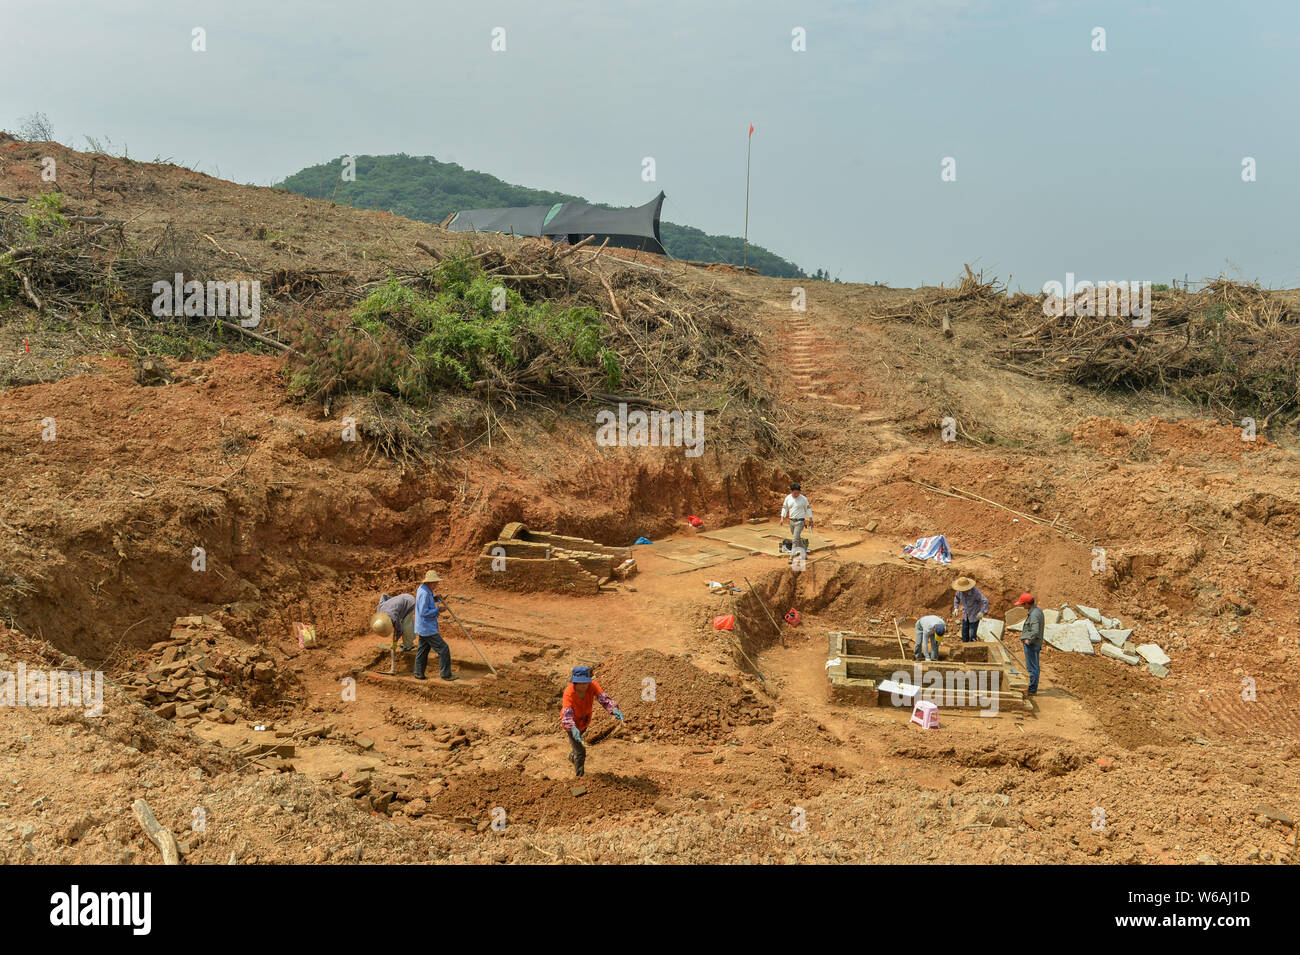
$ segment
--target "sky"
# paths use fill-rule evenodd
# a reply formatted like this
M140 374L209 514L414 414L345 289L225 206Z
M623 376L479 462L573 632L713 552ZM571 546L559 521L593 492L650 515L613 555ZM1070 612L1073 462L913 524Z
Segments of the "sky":
M14 130L34 111L47 115L60 142L84 150L89 135L143 160L166 159L233 181L267 186L302 168L348 154L426 154L521 185L636 206L665 191L664 219L731 236L744 231L747 132L753 123L748 237L810 271L823 267L842 280L908 287L954 281L965 263L1029 292L1049 281L1196 281L1219 274L1281 288L1300 286L1295 217L1300 198L1300 5L1295 2L918 0L777 3L764 0L527 0L365 0L0 0L0 128ZM646 157L654 159L654 182L643 180ZM1254 181L1242 180L1247 159L1253 160Z

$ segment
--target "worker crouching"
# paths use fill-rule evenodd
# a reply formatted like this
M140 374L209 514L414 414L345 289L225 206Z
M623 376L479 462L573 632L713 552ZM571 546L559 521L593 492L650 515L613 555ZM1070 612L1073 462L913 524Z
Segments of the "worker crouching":
M942 617L935 615L926 615L917 620L915 632L916 640L914 651L914 660L938 661L939 657L939 641L946 632L946 625Z
M594 702L598 702L617 719L623 722L624 716L614 700L608 696L592 678L590 668L585 666L573 667L570 684L564 690L562 702L561 723L568 736L572 750L569 759L574 765L576 777L584 776L586 751L582 736L590 722Z

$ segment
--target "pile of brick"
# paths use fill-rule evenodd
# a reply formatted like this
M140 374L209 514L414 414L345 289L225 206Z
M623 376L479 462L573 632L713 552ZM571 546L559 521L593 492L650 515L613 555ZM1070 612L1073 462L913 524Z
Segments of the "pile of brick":
M168 639L151 645L148 652L153 661L126 682L126 689L162 717L184 723L193 723L201 719L232 724L250 707L273 702L281 698L288 678L279 671L272 656L264 649L244 644L228 635L220 623L209 615L178 617Z

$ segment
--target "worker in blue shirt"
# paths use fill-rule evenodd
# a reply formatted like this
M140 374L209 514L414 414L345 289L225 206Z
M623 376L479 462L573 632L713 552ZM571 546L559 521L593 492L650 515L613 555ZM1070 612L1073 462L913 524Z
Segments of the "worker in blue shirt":
M435 593L434 584L441 581L436 571L429 570L417 590L415 612L415 632L419 639L419 643L414 664L414 678L421 680L426 679L425 670L430 650L437 653L441 680L451 682L458 678L452 673L449 647L440 636L438 620L443 599Z

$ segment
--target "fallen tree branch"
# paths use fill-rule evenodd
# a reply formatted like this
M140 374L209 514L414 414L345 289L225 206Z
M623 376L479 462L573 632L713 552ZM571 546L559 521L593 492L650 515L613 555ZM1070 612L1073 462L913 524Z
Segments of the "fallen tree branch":
M38 311L44 311L44 305L31 286L28 276L23 271L15 270L19 277L25 293Z
M75 248L88 242L104 232L121 228L121 224L111 223L90 232L86 233L67 243L48 247L31 245L11 248L0 256L0 262L8 261L10 265L38 253L47 252L62 252Z
M161 853L164 865L180 865L179 850L174 835L160 824L144 799L139 797L133 804L134 813L146 835L157 847Z
M554 258L557 261L561 260L574 253L594 240L594 235L590 235L579 242L573 245ZM605 243L609 241L607 236ZM603 242L601 248L605 247Z
M204 233L203 237L207 239L220 251L224 254L239 257L247 265L251 268L251 265L246 258L237 252L231 252L221 247L211 235Z
M306 359L305 355L282 342L254 332L238 323L226 323L226 327L234 328L242 334L258 341L299 357Z

